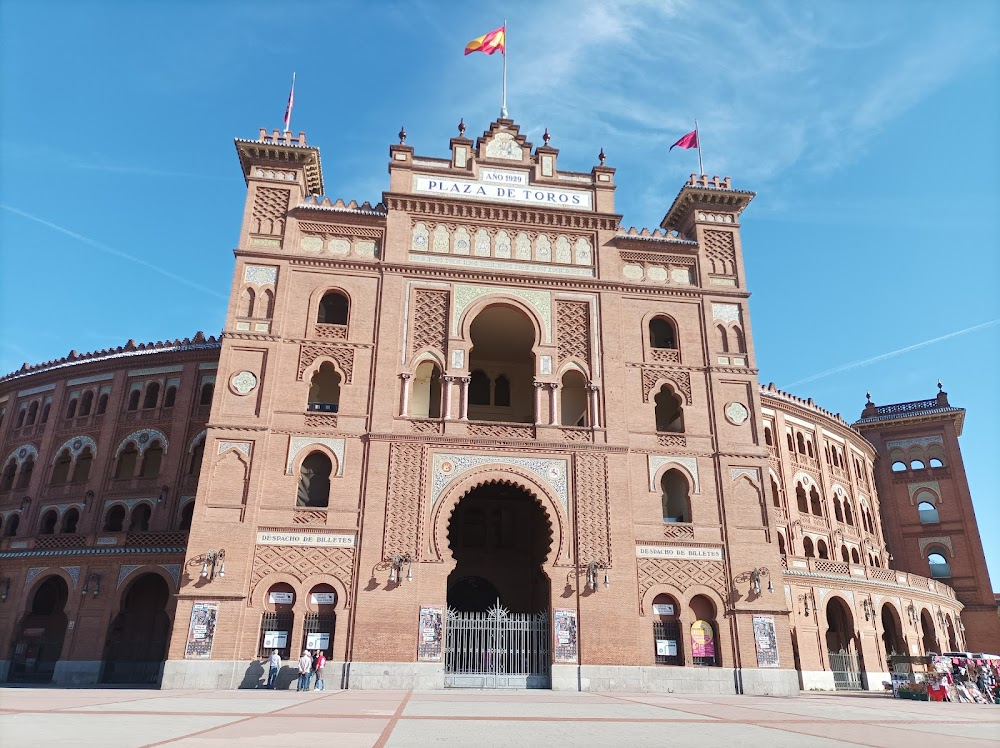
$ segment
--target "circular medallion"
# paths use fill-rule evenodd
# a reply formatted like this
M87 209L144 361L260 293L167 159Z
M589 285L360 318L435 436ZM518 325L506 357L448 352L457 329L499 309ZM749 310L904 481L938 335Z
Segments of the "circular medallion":
M460 239L456 242L458 249L469 249L469 241L464 239Z
M81 439L77 439L73 441L72 445L72 449L75 451L82 449L83 443Z
M139 435L138 440L139 444L144 444L148 442L150 438L150 434L148 432L144 432Z
M446 461L441 464L440 469L443 474L448 475L452 473L454 469L453 463L449 461Z
M419 235L414 238L414 244L421 246L425 245L427 242L427 237Z
M18 456L20 459L24 459L28 452L27 448L21 448L18 452Z
M738 402L731 402L726 406L725 415L730 422L736 425L741 425L749 418L749 412L746 406Z
M244 396L253 391L256 387L258 382L257 378L252 372L244 370L239 372L232 377L230 381L231 388L237 395Z

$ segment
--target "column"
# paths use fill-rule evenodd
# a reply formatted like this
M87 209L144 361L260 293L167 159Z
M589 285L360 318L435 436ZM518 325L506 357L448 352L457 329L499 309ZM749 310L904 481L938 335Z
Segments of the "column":
M590 426L595 429L600 427L599 417L598 386L592 383L588 384L590 417L589 418Z
M549 425L556 426L560 425L559 420L558 395L559 383L552 382L547 385L550 391L549 412Z
M412 375L405 372L400 374L400 378L402 381L400 407L400 416L408 416L408 411L410 392L410 388L409 381Z
M542 425L542 389L545 385L541 382L535 381L533 385L535 389L535 416L534 421L536 425Z
M460 420L468 420L468 396L469 384L471 380L470 376L457 377L460 384L460 391L459 416Z
M452 395L452 384L455 378L454 376L448 375L442 376L443 388L443 411L445 420L451 420L452 416L451 407Z

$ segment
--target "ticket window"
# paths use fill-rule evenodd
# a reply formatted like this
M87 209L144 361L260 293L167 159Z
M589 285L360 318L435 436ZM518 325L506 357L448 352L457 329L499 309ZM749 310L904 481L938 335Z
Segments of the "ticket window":
M655 597L652 604L653 622L653 635L656 665L684 665L679 607L675 599L669 595L661 594Z
M260 632L259 657L266 659L276 649L283 660L291 659L291 636L294 618L295 593L290 584L280 583L272 586L265 597Z
M320 584L311 589L306 603L307 611L304 618L303 635L303 648L313 652L317 650L323 651L327 659L332 659L333 645L335 632L337 595L333 587L326 584Z

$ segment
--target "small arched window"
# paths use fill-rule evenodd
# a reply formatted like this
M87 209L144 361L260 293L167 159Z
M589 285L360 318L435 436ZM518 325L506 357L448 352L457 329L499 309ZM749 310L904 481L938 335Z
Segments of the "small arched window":
M935 546L930 548L927 557L930 570L930 576L933 578L951 578L950 566L945 555L944 549Z
M330 478L332 471L332 463L329 457L321 452L316 451L309 454L303 461L300 470L300 474L296 504L300 507L325 507L329 506Z
M410 399L410 416L417 418L441 418L441 370L433 361L423 361L417 367L414 375Z
M8 519L4 528L3 535L6 537L15 537L19 528L20 518L18 514L13 514Z
M87 391L82 395L79 410L79 416L87 416L91 413L93 406L94 393L91 391Z
M98 403L96 414L101 415L106 412L109 399L109 393L104 393L99 396Z
M844 520L841 503L839 498L835 496L833 500L835 513L835 517L838 522L843 522Z
M656 349L677 349L676 339L677 338L674 326L668 319L661 317L656 317L649 321L649 327L650 347Z
M64 449L57 458L51 476L51 484L55 485L67 483L69 479L69 471L72 464L72 457L69 449Z
M330 291L323 296L319 306L317 317L317 322L323 324L346 325L348 320L349 304L348 299L341 292Z
M924 463L920 460L912 460L910 463L910 469L916 470L918 469L922 469L925 467Z
M24 425L25 419L27 412L27 408L21 408L18 414L16 422L16 427L20 428Z
M811 512L816 516L823 516L821 501L819 494L815 486L810 489L809 495Z
M661 481L662 494L661 498L663 513L663 521L669 523L688 523L692 521L688 481L682 473L674 468L665 472Z
M919 503L917 507L921 524L935 524L939 523L939 514L937 509L934 504L926 501Z
M815 556L813 543L812 539L808 537L803 537L803 548L805 557L810 558Z
M795 490L797 502L797 508L800 513L805 514L809 512L807 495L803 485L798 483Z
M49 417L51 406L51 402L47 402L43 405L41 413L40 422L42 424L47 423Z
M158 476L160 472L162 460L164 453L163 448L159 441L153 441L149 447L145 450L142 460L140 471L140 476L145 478Z
M24 489L29 487L35 464L34 456L29 455L21 466L18 475L16 489Z
M940 468L945 466L942 460L938 458L931 458L929 461L929 468Z
M780 508L781 506L781 499L780 490L777 482L773 476L771 476L770 481L772 492L772 500L774 506Z
M205 439L202 439L199 443L194 446L191 451L191 455L188 473L190 475L199 475L204 456L205 446Z
M174 407L176 401L177 387L176 385L171 385L166 388L163 403L163 408L170 408Z
M0 491L10 490L13 486L14 481L17 469L17 461L12 457L5 466L2 475L0 475Z
M720 338L720 348L723 353L728 353L730 349L728 336L726 328L722 325L718 325L717 328Z
M801 454L805 455L806 451L805 440L802 433L797 433L796 436L797 451Z
M122 532L126 513L124 505L116 504L107 511L103 527L103 531L108 532Z
M341 390L341 376L336 370L333 364L327 361L321 364L320 368L315 372L311 378L307 410L338 413Z
M494 380L494 400L493 404L498 407L510 407L511 401L511 389L510 380L506 375L502 374Z
M127 411L134 411L138 409L141 395L141 390L137 388L130 392L127 404Z
M765 426L764 432L765 442L767 446L773 446L773 438L771 429L769 426Z
M664 384L654 399L655 406L654 411L656 432L684 433L684 422L681 396L675 394L669 384Z
M26 425L30 426L34 424L36 420L38 411L38 401L31 403L28 409Z
M795 451L793 440L791 433L786 433L787 446L790 453Z
M807 453L810 458L814 458L814 454L813 445L811 440L807 440L806 444L807 448Z
M860 564L860 557L857 549L851 549L851 559L852 563L856 564Z
M46 512L42 517L39 530L39 534L47 535L54 534L56 525L58 520L58 513L54 509Z
M779 547L779 553L782 555L787 555L787 552L785 540L782 534L778 532L777 536Z
M491 384L488 375L483 371L478 369L471 372L468 393L469 404L487 406L491 404Z
M63 518L60 532L63 534L74 534L76 533L80 515L78 510L75 508L70 508L66 513Z
M205 382L202 386L199 398L199 405L204 406L211 405L214 394L214 382Z
M152 511L150 506L145 503L140 503L134 507L131 514L129 526L129 532L147 532L149 528L149 523Z
M89 480L93 459L93 453L90 447L85 447L76 460L76 465L73 471L72 478L72 483L85 483Z
M897 460L892 463L891 468L893 472L901 472L906 470L908 468L904 462Z
M245 287L241 293L238 313L240 317L247 318L251 318L253 315L255 300L255 291L249 287Z
M143 402L143 409L151 409L156 407L158 401L160 389L160 384L154 381L148 384L146 388L145 395Z
M852 510L851 505L849 500L845 499L844 504L844 511L846 524L854 527L854 519Z
M78 404L78 399L74 397L70 399L67 407L66 418L69 419L74 418L76 415Z
M734 326L733 330L735 346L735 352L744 353L746 352L745 338L742 331L738 326Z
M850 557L849 552L846 546L847 545L843 545L841 549L841 558L843 562L848 563L850 562Z
M181 510L180 520L178 530L184 532L190 532L193 517L194 501L189 501Z
M134 477L135 469L139 455L138 451L133 443L129 443L126 448L120 452L115 469L114 477L117 479L129 479Z
M820 539L817 543L817 554L820 559L828 559L829 557L828 549L827 545L824 540Z

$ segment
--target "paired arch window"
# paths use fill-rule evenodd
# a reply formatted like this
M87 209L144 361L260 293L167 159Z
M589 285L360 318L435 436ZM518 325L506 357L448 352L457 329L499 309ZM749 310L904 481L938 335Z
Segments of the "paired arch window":
M770 478L771 487L772 491L772 499L774 507L781 508L781 496L779 487L777 482L773 474Z
M322 324L346 325L348 321L349 306L349 302L346 296L340 292L330 291L325 294L321 299L317 315L317 323Z
M51 402L45 402L42 408L40 420L40 424L46 424L49 417L51 406Z
M441 369L432 361L423 361L417 366L413 382L410 400L410 416L417 418L441 418Z
M136 467L139 457L139 452L135 445L131 443L120 452L115 469L114 477L117 479L128 479L134 477Z
M782 555L787 555L786 543L783 535L779 532L777 535L779 547L779 553Z
M471 371L468 397L469 405L504 407L511 407L511 387L510 378L505 374L499 374L495 379L491 380L488 374L482 370L478 369Z
M69 482L69 473L73 460L69 449L64 449L57 458L51 477L51 485L62 484Z
M803 537L803 546L804 556L808 558L814 558L815 556L814 545L812 539L809 537Z
M147 532L149 529L149 524L152 512L151 507L145 503L140 503L135 506L132 511L128 530L131 532Z
M140 477L155 477L159 475L164 453L164 449L159 441L153 441L142 456L142 461L140 471Z
M673 388L668 384L664 384L654 398L655 407L654 412L656 432L679 433L684 433L684 422L681 396L674 393Z
M321 451L315 451L308 454L301 464L296 506L300 507L313 508L329 507L330 483L330 478L333 466L329 457Z
M190 532L193 517L194 501L190 501L181 509L180 519L178 527L178 531L186 532Z
M928 550L927 558L930 571L930 576L935 579L940 578L951 578L951 573L950 566L947 560L946 550L939 546L931 546Z
M768 446L774 446L774 442L772 430L770 426L766 425L764 429L765 444Z
M29 487L35 464L35 460L33 455L29 455L21 466L17 476L16 489L24 489Z
M2 474L0 474L0 490L4 491L9 490L13 487L18 465L15 459L11 458L4 468Z
M579 371L572 369L565 372L562 378L560 390L560 421L562 426L579 427L589 426L589 409L587 381L583 374Z
M661 499L663 514L663 521L667 523L688 523L692 522L689 485L687 480L681 472L675 469L670 469L665 472L661 480Z
M204 456L205 446L205 439L204 437L191 449L191 456L188 471L188 475L199 475Z
M820 559L828 559L829 555L828 548L826 543L823 539L817 540L816 549L817 554Z
M311 377L307 408L310 411L315 411L336 413L339 409L339 401L341 394L341 376L336 370L333 364L325 361Z
M675 326L671 321L663 317L655 317L649 321L649 331L650 347L654 349L677 349L677 335Z

